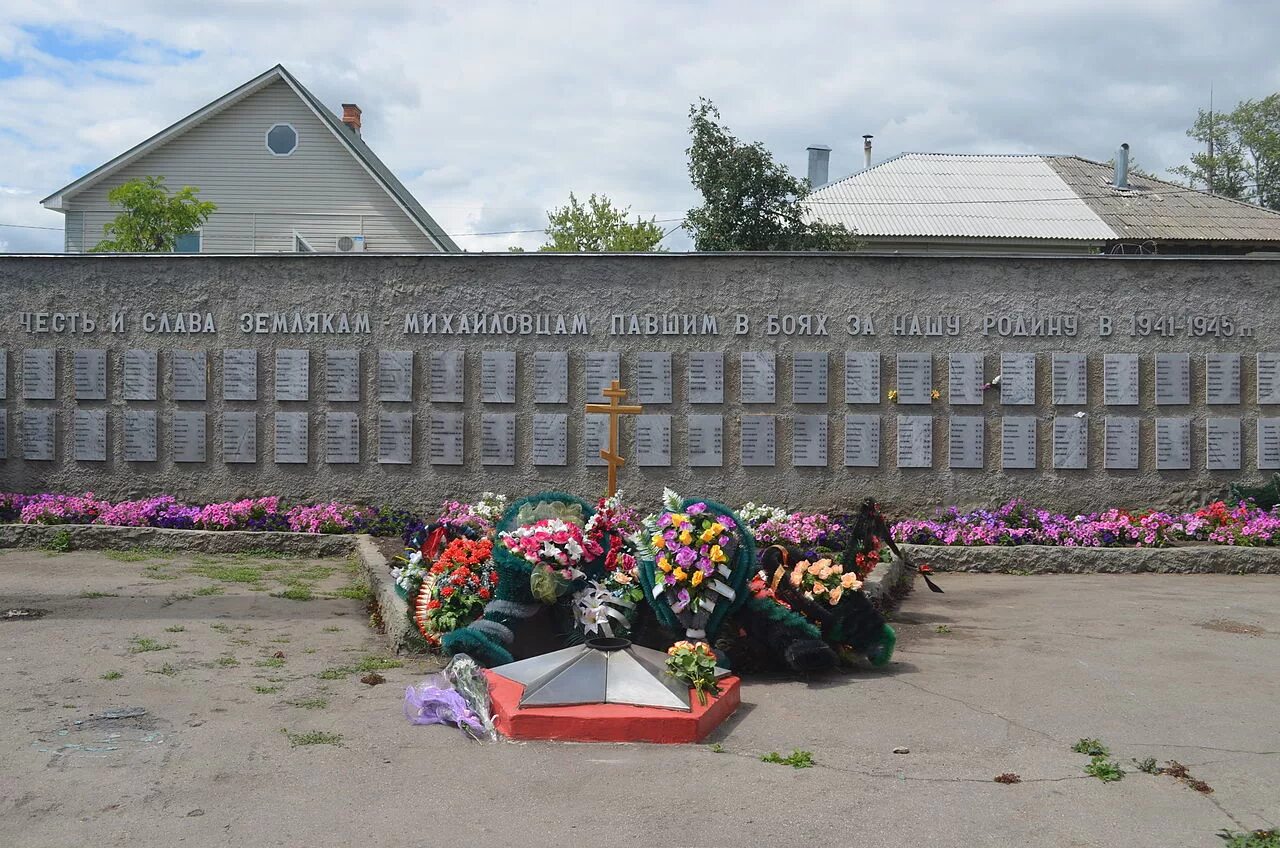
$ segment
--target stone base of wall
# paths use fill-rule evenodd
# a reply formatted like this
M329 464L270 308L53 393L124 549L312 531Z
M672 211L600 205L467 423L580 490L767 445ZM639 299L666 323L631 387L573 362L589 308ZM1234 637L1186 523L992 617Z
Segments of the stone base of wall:
M181 530L146 527L123 527L99 525L71 525L0 524L0 548L24 547L35 548L46 547L64 532L68 534L72 549L83 550L123 549L141 547L170 551L189 551L216 554L232 554L264 550L302 556L323 557L346 556L354 550L354 537L349 535L251 531L215 531Z
M1063 573L1165 573L1280 574L1280 548L1259 548L1204 545L1167 548L1091 548L1024 545L1013 547L985 546L979 547L914 545L901 545L902 549L915 561L929 564L934 570L942 572L1011 573L1022 574Z

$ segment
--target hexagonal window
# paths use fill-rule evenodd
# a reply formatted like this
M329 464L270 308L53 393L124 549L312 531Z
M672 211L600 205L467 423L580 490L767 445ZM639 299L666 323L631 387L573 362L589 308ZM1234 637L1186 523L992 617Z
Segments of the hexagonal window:
M290 124L276 124L267 131L266 138L266 145L273 154L279 156L288 156L296 149L298 142L297 131Z

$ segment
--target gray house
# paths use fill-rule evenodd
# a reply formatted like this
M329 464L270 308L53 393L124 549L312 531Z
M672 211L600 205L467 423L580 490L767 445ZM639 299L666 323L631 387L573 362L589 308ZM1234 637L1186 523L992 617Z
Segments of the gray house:
M179 239L178 252L231 253L328 252L459 252L459 248L360 137L361 109L346 103L341 120L326 108L282 66L276 66L45 198L42 205L65 214L65 252L86 252L102 239L104 226L120 212L107 201L108 191L125 182L145 176L162 176L171 190L188 184L200 189L200 199L216 202L218 208L201 230Z

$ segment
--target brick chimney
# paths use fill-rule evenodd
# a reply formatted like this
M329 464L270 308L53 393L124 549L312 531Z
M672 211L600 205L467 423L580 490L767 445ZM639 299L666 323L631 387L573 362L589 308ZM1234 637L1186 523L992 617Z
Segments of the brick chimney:
M359 136L361 128L361 117L362 111L358 105L351 103L343 103L343 111L342 122L352 129Z

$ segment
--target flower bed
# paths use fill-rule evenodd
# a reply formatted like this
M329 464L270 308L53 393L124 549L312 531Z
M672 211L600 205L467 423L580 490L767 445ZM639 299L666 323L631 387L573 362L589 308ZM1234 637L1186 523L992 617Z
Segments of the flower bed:
M1015 499L994 510L963 512L955 508L940 511L934 519L901 521L892 526L892 536L899 543L950 546L1001 546L1042 545L1068 547L1160 547L1193 542L1235 546L1280 546L1280 513L1262 510L1246 503L1230 506L1220 500L1192 512L1129 511L1114 509L1074 517L1033 508Z

